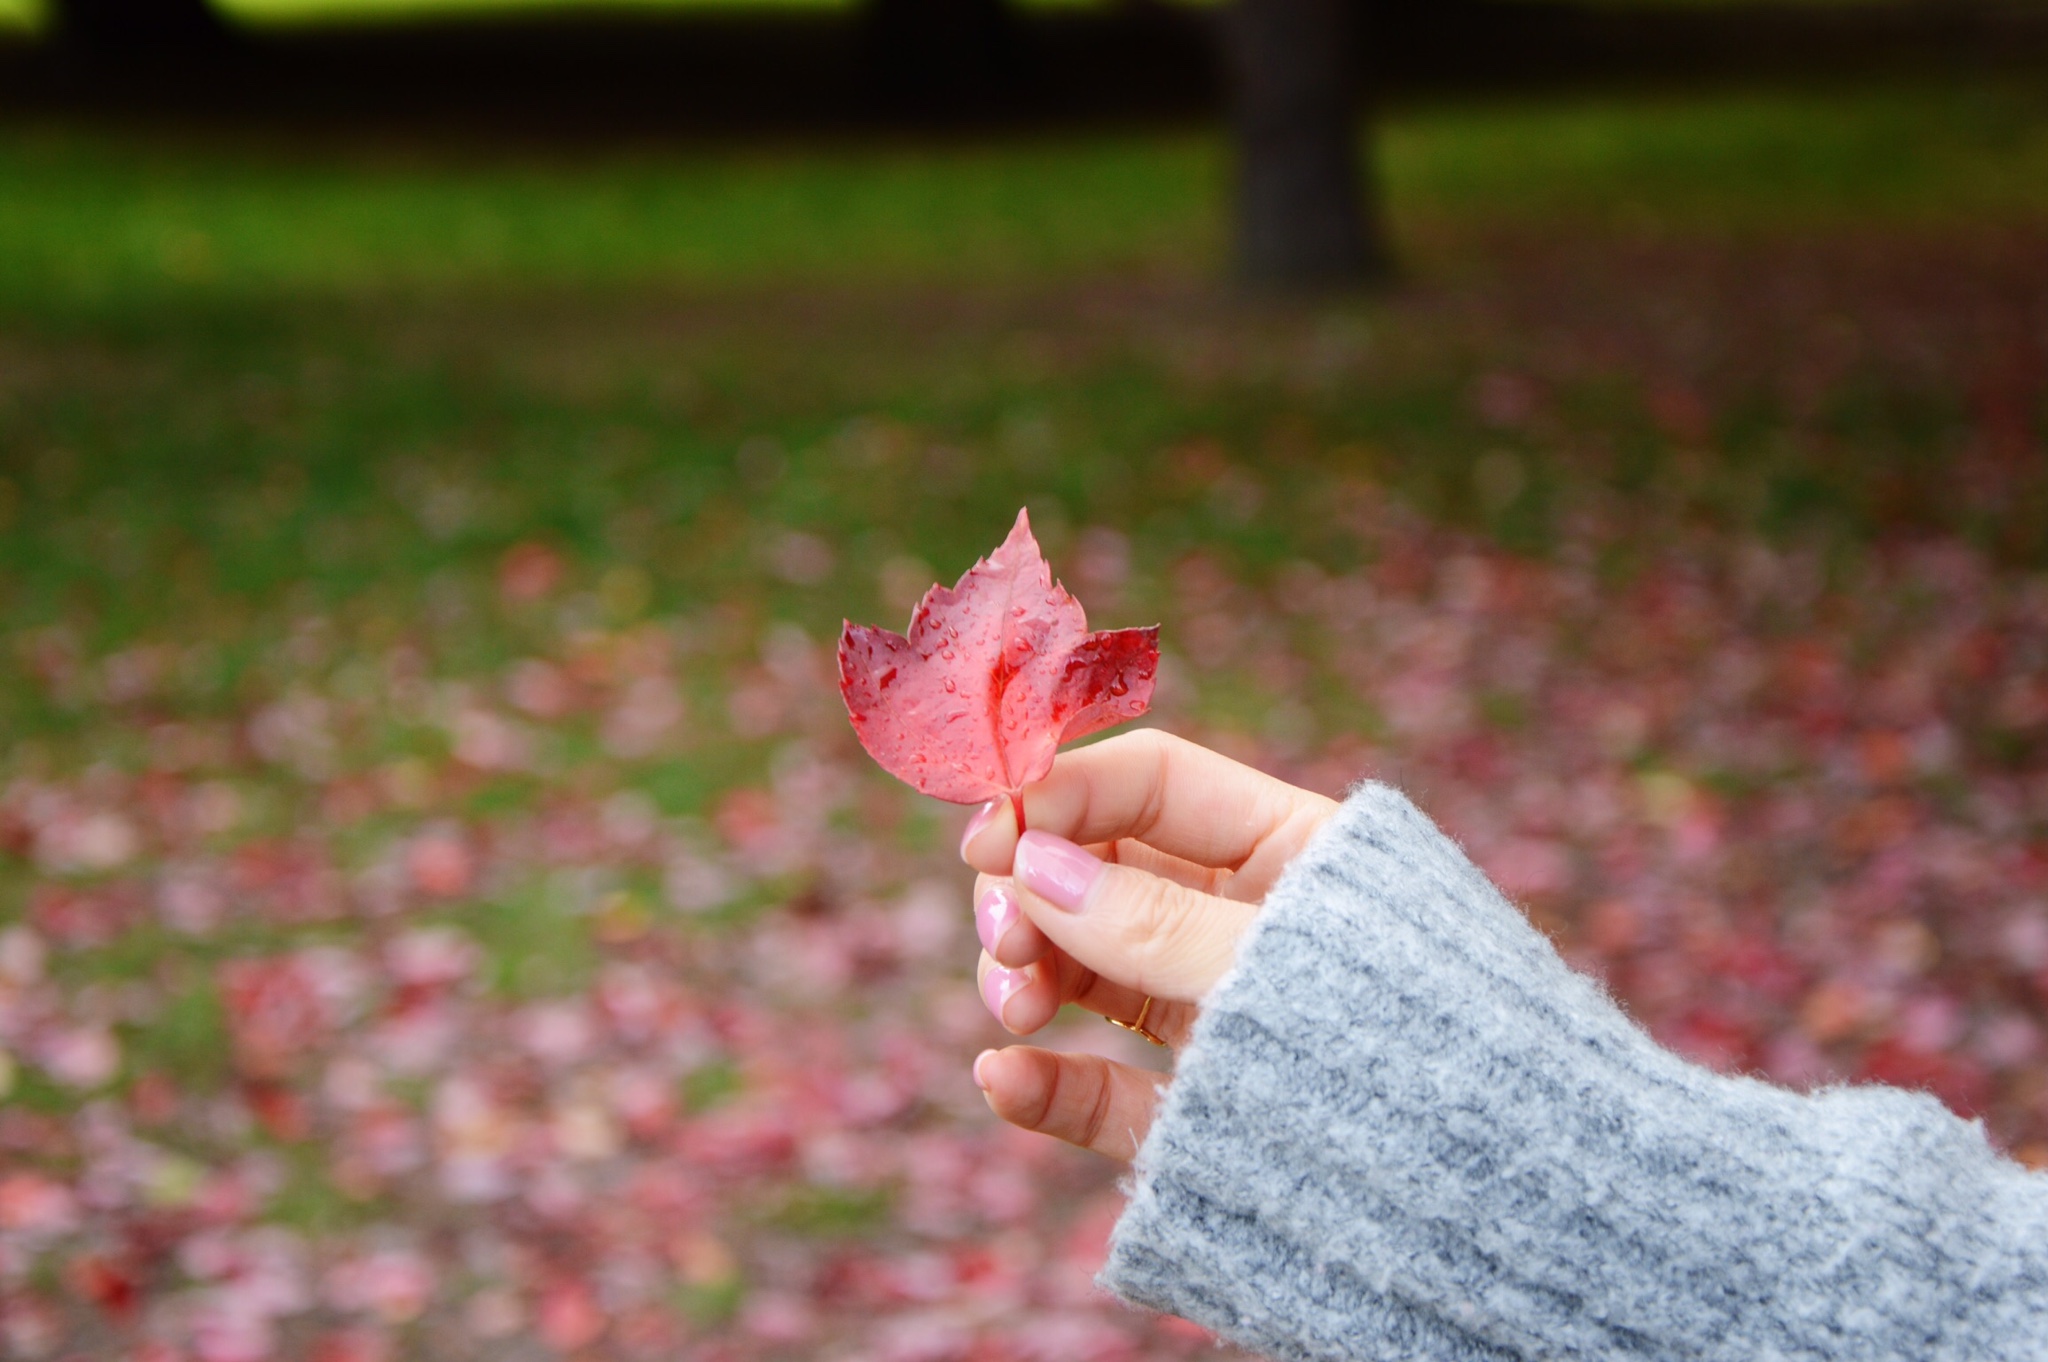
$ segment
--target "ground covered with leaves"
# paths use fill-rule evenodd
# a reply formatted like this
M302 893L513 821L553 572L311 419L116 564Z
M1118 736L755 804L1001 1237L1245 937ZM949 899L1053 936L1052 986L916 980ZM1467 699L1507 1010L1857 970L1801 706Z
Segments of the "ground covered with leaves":
M252 227L247 288L232 229L276 205L190 149L20 141L0 169L40 188L51 276L0 276L0 1170L0 1351L24 1358L649 1358L1115 1362L1214 1355L1198 1330L1122 1310L1089 1286L1119 1202L1107 1164L1000 1127L968 1081L970 1057L1002 1036L975 996L958 810L912 796L860 753L837 696L829 648L842 616L899 627L918 593L995 544L1021 504L1097 627L1162 624L1157 723L1319 790L1374 776L1401 783L1662 1040L1705 1063L1801 1086L1860 1079L1928 1087L2027 1162L2048 1164L2048 216L1980 193L1985 167L2045 145L2039 105L1968 97L1836 102L1774 127L1750 102L1445 118L1394 131L1394 189L1410 280L1390 299L1307 308L1229 298L1156 220L1101 249L1080 230L1036 274L959 278L1017 180L1057 191L1057 151L955 153L966 214L865 282L858 261L792 285L630 270L518 280L417 248L405 269L343 277ZM840 161L748 167L831 243ZM1957 143L1899 184L1854 150L1893 124ZM1523 124L1544 117L1578 167L1530 207ZM1786 210L1769 212L1785 163L1849 167ZM1131 1054L1119 1032L1079 1017L1054 1040ZM1204 153L1166 142L1142 198ZM307 212L315 244L343 239L334 193ZM1071 167L1084 206L1104 159L1084 146ZM106 234L105 291L72 222ZM592 222L623 192L596 169Z

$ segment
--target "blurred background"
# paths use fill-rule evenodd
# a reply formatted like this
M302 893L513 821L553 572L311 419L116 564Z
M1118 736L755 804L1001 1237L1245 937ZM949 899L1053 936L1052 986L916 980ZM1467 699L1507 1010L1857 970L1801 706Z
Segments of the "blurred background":
M174 1361L696 1358L908 1362L1131 1362L1215 1355L1199 1330L1120 1309L1089 1286L1120 1201L1106 1163L997 1127L967 1077L970 1057L1002 1036L978 1002L959 810L897 786L859 752L838 699L830 650L843 617L900 627L918 595L996 545L1021 504L1097 627L1163 624L1158 724L1331 794L1367 774L1401 783L1662 1040L1705 1063L1798 1086L1871 1079L1930 1089L2026 1162L2048 1164L2048 8L1968 3L1476 0L1428 7L1318 0L637 0L0 0L0 1356ZM1122 1035L1083 1016L1050 1040L1124 1054Z

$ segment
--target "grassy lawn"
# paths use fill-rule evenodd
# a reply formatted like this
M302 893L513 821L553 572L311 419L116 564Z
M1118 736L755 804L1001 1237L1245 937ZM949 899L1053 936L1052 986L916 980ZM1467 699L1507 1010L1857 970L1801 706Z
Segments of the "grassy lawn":
M1911 289L1931 328L1971 328L1961 273L2018 269L2048 212L2048 104L2023 91L1993 88L1652 101L1402 115L1383 135L1384 182L1412 284L1392 301L1283 311L1239 307L1216 289L1224 171L1217 145L1197 136L939 150L654 154L524 160L361 148L295 156L280 145L190 145L18 130L0 145L0 303L13 356L4 396L7 603L19 623L52 620L89 589L107 642L164 617L164 594L212 581L253 602L287 589L347 592L476 564L543 524L570 538L595 572L717 503L853 545L865 577L892 554L958 562L1006 505L1050 492L1078 523L1185 519L1184 538L1219 528L1154 465L1198 436L1248 458L1277 423L1321 451L1378 449L1376 471L1440 515L1471 515L1470 465L1479 445L1533 437L1485 423L1466 393L1492 364L1559 369L1530 485L1495 527L1523 547L1551 545L1576 496L1657 480L1676 451L1649 409L1691 390L1696 442L1730 455L1683 478L1700 508L1741 528L1884 531L1888 521L1965 530L2030 563L2044 548L2017 506L1966 498L1940 474L1983 380L1962 353L1923 373L1888 341L1863 344L1795 414L1787 367L1814 364L1797 316L1741 354L1726 349L1774 308L1880 310ZM852 418L900 424L980 462L972 479L878 478L839 459L835 434ZM1270 468L1284 485L1226 534L1269 557L1300 551L1289 485L1312 497L1328 452ZM408 534L394 487L427 476L473 481L474 511L446 534ZM649 566L664 600L702 590L724 554L682 537ZM1635 351L1611 359L1534 353L1546 323ZM748 486L739 449L773 443L802 474ZM1730 292L1747 261L1813 295L1795 302ZM1186 351L1222 345L1214 382L1190 381ZM1045 457L1001 456L1024 428L1047 432ZM1317 344L1328 350L1329 378L1289 372ZM261 512L276 479L296 488L284 517ZM1946 250L1969 263L1929 280L1926 260ZM1680 356L1685 327L1729 333ZM644 526L628 544L612 532L621 513ZM119 554L96 539L118 524Z
M515 1333L544 1355L806 1357L847 1338L880 1354L950 1310L935 1356L1023 1357L1050 1308L1089 1357L1205 1357L1202 1339L1102 1307L1081 1286L1116 1203L1107 1170L994 1132L960 1066L997 1034L972 999L954 811L911 797L864 762L837 707L827 648L842 618L899 624L919 591L993 546L1021 503L1100 625L1163 622L1162 723L1332 791L1368 770L1407 781L1568 950L1686 1054L1796 1083L1857 1076L1932 1087L2032 1161L2048 1160L2041 1024L2039 865L2048 864L2048 484L2042 454L2048 243L2048 99L1993 84L1405 111L1380 138L1384 186L1408 278L1389 296L1305 304L1239 297L1220 285L1222 152L1199 134L984 146L551 153L156 139L43 127L0 131L0 1017L0 1169L23 1168L0 1245L33 1267L0 1282L12 1343L110 1357L139 1338L258 1340L238 1356L497 1356ZM203 1232L261 1272L174 1248Z
M0 223L0 305L61 310L307 292L364 296L395 291L521 293L587 287L718 289L767 283L866 287L977 282L1024 285L1095 271L1213 272L1219 259L1223 168L1217 144L1197 135L951 150L865 148L819 153L632 153L506 161L360 149L306 157L283 145L178 146L17 131L0 150L12 210ZM1404 113L1382 137L1383 177L1397 227L1423 251L1437 238L1512 226L1716 237L1884 226L1910 228L2037 222L2048 208L2048 125L2038 96L2016 86L1764 96Z

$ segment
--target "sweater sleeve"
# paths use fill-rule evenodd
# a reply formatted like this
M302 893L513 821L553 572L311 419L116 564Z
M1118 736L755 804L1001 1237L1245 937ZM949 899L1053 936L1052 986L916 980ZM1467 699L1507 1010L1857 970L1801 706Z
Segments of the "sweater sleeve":
M1372 784L1359 789L1281 878L1229 975L1209 997L1138 1163L1101 1283L1131 1302L1181 1315L1274 1359L1568 1359L2048 1359L2048 1180L1998 1156L1982 1133L1926 1095L1879 1087L1840 1088L1809 1096L1701 1069L1656 1046L1591 980L1574 972L1442 832L1395 790Z

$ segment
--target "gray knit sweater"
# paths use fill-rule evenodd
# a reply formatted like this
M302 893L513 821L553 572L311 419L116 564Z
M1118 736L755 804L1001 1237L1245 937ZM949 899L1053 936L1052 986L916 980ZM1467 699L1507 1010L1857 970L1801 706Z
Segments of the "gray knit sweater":
M1659 1048L1588 979L1573 972L1446 836L1398 792L1371 784L1360 788L1282 877L1229 976L1210 995L1138 1166L1101 1281L1129 1301L1182 1315L1273 1359L1727 1359L2048 1359L2048 1180L1997 1156L1978 1125L1955 1118L1931 1097L1876 1086L1805 1095L1700 1069Z

